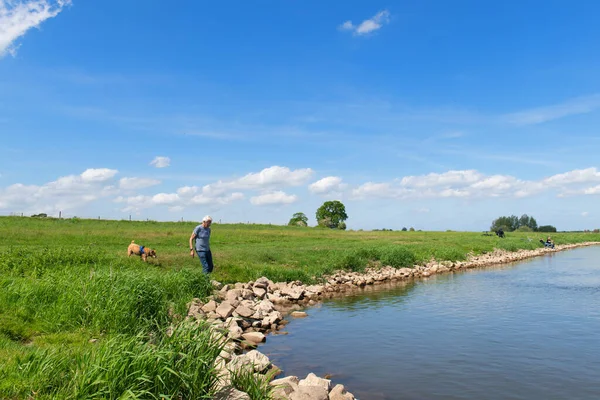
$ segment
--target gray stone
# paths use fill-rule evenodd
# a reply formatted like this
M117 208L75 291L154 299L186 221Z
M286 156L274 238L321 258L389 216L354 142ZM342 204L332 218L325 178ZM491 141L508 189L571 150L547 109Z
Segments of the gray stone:
M228 301L224 301L217 307L216 312L221 318L225 319L231 316L234 310L234 308Z
M319 386L299 386L298 389L291 393L289 397L290 400L328 400L328 392L323 388Z
M329 400L355 400L355 397L350 393L346 391L344 385L340 384L338 384L330 391L329 396Z
M242 335L243 339L251 343L256 344L260 343L264 341L265 341L265 335L259 332L247 332L249 333L245 333Z
M208 303L201 307L202 311L203 311L206 313L212 312L216 310L217 306L217 303L213 300L212 300L208 302Z
M226 387L222 389L215 395L214 400L251 400L250 396L246 393L238 390L232 387Z
M235 310L236 313L242 317L247 318L248 318L254 314L254 310L251 309L241 304Z
M297 311L293 311L290 315L295 318L303 318L308 316L309 315L305 312Z
M309 373L306 378L302 380L299 382L299 386L318 386L324 388L328 393L331 388L331 382L330 380L317 377L314 373Z

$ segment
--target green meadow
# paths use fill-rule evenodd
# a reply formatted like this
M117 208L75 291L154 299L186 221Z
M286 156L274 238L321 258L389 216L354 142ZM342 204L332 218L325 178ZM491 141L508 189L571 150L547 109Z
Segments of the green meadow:
M188 238L197 222L152 222L4 217L0 219L0 398L16 399L25 398L212 398L215 375L213 364L221 346L203 328L176 324L186 312L186 305L193 297L206 298L211 292L211 283L202 273L198 259L189 255ZM409 267L435 258L439 260L464 260L469 253L480 254L497 248L512 251L542 247L538 240L548 234L536 233L508 233L505 239L476 232L436 232L344 231L314 228L243 224L213 224L211 243L216 269L211 278L224 283L253 280L263 275L275 281L317 282L324 275L340 269L359 271L372 262L399 267ZM600 241L600 234L580 233L556 233L551 235L557 244ZM156 250L158 257L145 263L135 256L127 257L126 250L131 240ZM235 382L239 387L253 393L252 399L268 398L266 389L249 390L256 383L238 376ZM168 337L163 334L171 323L178 326L175 335Z

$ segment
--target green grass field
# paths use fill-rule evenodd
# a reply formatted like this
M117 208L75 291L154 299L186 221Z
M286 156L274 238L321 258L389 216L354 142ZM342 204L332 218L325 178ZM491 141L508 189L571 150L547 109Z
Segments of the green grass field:
M178 345L201 357L214 357L215 346L209 343L201 349L188 344L189 331L174 343L162 337L174 314L185 314L186 303L195 297L207 297L211 291L210 281L202 274L199 260L189 256L188 239L196 223L172 223L5 217L0 219L0 398L26 398L35 392L37 398L156 398L161 394L168 397L193 393L197 398L210 398L210 370L200 377L190 371L176 379L168 376L174 368L183 368L171 354ZM466 232L350 232L312 228L260 225L213 225L211 242L215 263L213 278L222 282L250 281L264 275L275 281L301 280L308 283L339 269L362 270L371 260L398 267L410 266L435 258L439 260L464 260L470 252L477 254L499 248L511 251L541 247L542 233L508 233L505 239ZM131 240L157 250L158 259L144 263L137 257L126 258L126 249ZM557 244L600 241L600 234L559 233L551 235ZM99 388L104 379L122 381L125 385L116 385L106 392ZM134 385L124 378L137 375L149 377ZM159 343L150 350L139 342L150 338ZM159 358L162 363L163 379L157 382L155 378ZM132 369L119 369L121 364L129 365ZM133 390L127 395L126 385Z

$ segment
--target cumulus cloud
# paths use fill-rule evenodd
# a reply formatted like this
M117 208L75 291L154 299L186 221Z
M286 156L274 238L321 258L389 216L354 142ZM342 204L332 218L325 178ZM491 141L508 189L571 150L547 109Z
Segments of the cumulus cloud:
M350 31L356 36L361 36L366 35L382 28L385 24L389 23L390 18L390 14L388 10L382 10L375 15L371 18L363 21L360 24L356 25L351 21L349 20L340 25L339 29L343 31Z
M157 185L161 183L161 181L154 179L148 178L130 177L126 177L119 180L119 188L126 190L137 190Z
M310 168L291 170L287 167L273 166L264 169L256 173L250 173L238 179L226 180L221 180L215 183L207 185L202 188L203 193L208 194L215 195L232 190L273 190L280 187L291 186L298 186L303 184L313 175L314 171Z
M297 201L297 195L289 195L281 191L274 191L276 192L267 193L257 196L251 198L250 201L253 205L261 206L266 205L282 205L289 204L293 203Z
M346 188L346 184L342 183L342 178L334 176L331 176L320 179L320 180L309 185L309 191L315 194L325 195L331 193L338 193L342 191Z
M589 212L585 211L580 214L584 217L587 217L589 214Z
M156 156L153 161L150 162L150 166L151 164L157 168L162 168L169 167L171 161L169 157L161 156Z
M70 4L70 0L59 0L55 1L39 0L0 0L0 57L10 54L15 56L18 47L13 43L19 38L32 28L39 27L41 23L48 19L55 17L62 11L64 7Z
M49 182L43 185L26 185L18 183L11 185L4 189L0 189L0 209L6 209L31 213L45 212L51 214L60 211L77 209L95 200L115 195L119 190L109 181L119 172L117 170L103 168L99 169L88 169L79 175L72 175L61 177L54 181Z
M391 182L368 182L353 189L352 194L355 199L370 198L391 198L395 199L416 198L473 198L496 197L513 197L518 198L530 196L549 190L554 190L561 196L584 194L600 194L600 185L592 187L586 187L587 183L600 182L600 172L595 168L587 168L554 175L536 181L519 179L509 175L486 175L474 170L450 171L417 176L409 176L397 179Z

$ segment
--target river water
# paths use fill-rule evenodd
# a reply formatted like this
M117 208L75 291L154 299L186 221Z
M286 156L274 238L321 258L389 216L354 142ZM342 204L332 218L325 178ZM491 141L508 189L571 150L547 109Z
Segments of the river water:
M307 309L308 317L291 321L286 327L287 335L271 335L259 349L287 374L304 378L310 371L320 376L330 375L334 384L341 383L359 399L419 400L430 399L498 400L513 399L600 399L600 247L594 246L557 253L514 264L436 276L420 281L372 288L356 295L327 301L319 306Z

